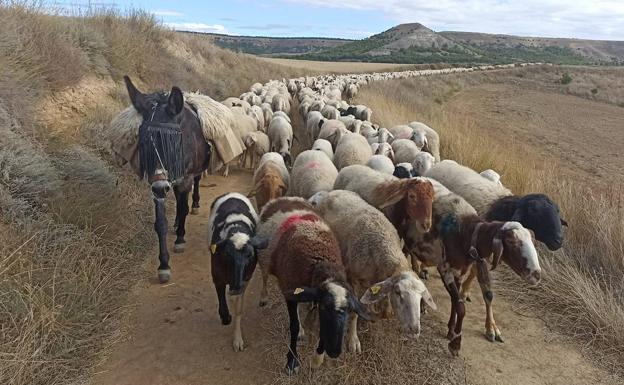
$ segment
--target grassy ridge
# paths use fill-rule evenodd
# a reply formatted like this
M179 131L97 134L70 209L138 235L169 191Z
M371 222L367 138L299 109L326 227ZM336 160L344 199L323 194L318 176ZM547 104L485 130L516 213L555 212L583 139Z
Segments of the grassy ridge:
M155 259L151 201L146 186L133 175L111 166L104 131L112 116L130 103L119 79L124 73L132 76L143 90L168 89L173 85L192 90L200 90L218 99L243 92L252 82L303 74L298 71L220 49L195 36L177 34L161 27L150 15L140 12L125 14L104 11L79 17L65 17L42 12L36 7L1 3L0 9L0 383L25 385L75 383L99 360L109 344L119 337L119 323L124 316L128 289L140 277L153 273Z

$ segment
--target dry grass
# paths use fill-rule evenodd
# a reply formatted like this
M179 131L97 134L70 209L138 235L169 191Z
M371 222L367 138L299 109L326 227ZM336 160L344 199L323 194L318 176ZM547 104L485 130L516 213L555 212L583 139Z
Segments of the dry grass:
M373 119L387 127L415 120L422 121L432 126L440 133L442 155L478 170L494 168L504 175L504 183L519 195L533 191L545 192L558 202L567 220L571 225L566 234L567 240L562 251L552 253L543 249L541 253L545 272L540 290L525 290L519 287L503 288L510 295L522 293L518 300L524 300L539 310L548 323L564 334L576 337L586 346L586 353L615 372L623 373L624 345L624 201L621 186L601 187L589 180L584 183L574 183L558 178L554 167L545 167L559 164L556 159L541 159L527 144L506 140L489 132L483 132L475 122L463 116L451 115L444 110L444 100L465 85L495 80L512 79L514 75L500 74L492 75L474 74L457 77L435 77L386 82L364 89L358 96L358 100L374 109Z
M174 85L193 90L199 89L217 98L240 94L256 81L302 75L304 71L270 64L251 57L219 49L205 42L164 29L147 13L133 12L123 15L108 11L70 17L48 14L30 3L0 2L0 383L15 385L60 384L80 381L119 335L120 322L124 315L128 289L143 271L144 259L153 254L152 212L147 188L128 172L111 168L103 132L111 117L129 102L119 77L129 74L146 90L167 89Z
M278 58L258 57L262 60L275 64L306 70L306 75L314 72L323 73L354 73L375 72L398 71L412 69L418 66L413 65L382 63L348 62L330 62L292 59Z

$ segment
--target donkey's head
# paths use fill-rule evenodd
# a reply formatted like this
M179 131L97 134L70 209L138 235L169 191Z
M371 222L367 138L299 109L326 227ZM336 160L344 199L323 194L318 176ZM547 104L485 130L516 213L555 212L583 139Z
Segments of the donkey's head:
M175 123L179 124L181 119L181 113L184 107L184 99L182 91L177 87L172 87L171 91L167 96L165 93L159 92L148 94L143 93L137 89L128 76L123 76L131 102L134 107L143 117L144 121L152 121L158 123Z

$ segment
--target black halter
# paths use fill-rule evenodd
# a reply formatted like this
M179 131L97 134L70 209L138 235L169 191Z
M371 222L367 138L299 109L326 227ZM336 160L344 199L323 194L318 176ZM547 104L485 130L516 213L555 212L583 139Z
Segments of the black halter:
M154 103L152 109L152 113L149 121L143 121L139 129L139 158L140 172L143 177L149 178L154 175L157 169L163 169L168 179L171 183L183 177L184 177L185 166L184 161L184 154L181 125L178 123L170 123L154 122L153 120L158 104Z

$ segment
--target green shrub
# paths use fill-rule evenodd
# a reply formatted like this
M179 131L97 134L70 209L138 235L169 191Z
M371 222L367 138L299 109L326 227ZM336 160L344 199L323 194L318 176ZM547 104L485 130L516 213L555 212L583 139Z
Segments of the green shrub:
M566 72L566 74L565 72L560 80L560 83L564 85L570 84L572 81L573 80L570 74Z

